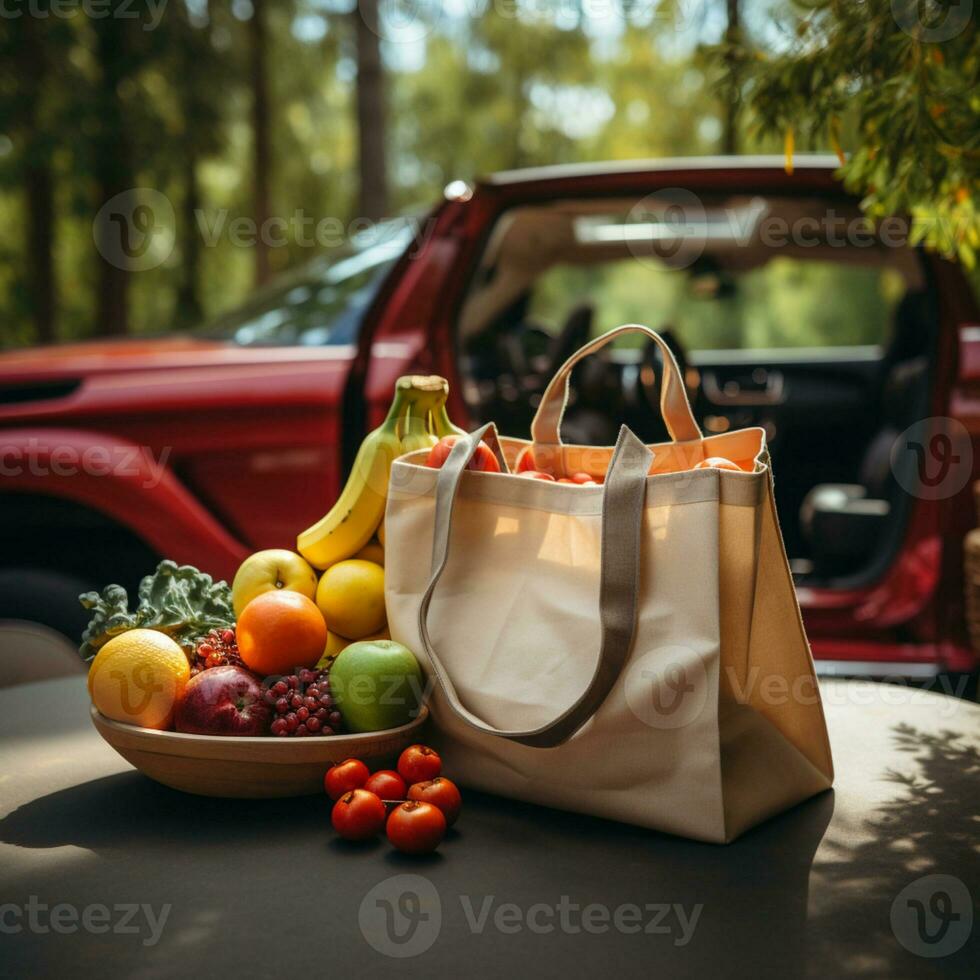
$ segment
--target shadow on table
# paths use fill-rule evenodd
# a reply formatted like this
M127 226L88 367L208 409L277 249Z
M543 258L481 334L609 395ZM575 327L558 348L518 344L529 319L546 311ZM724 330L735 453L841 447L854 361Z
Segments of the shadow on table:
M0 841L28 848L80 847L105 859L71 870L72 887L106 896L133 894L129 876L138 867L140 901L173 903L173 921L153 956L166 955L174 976L198 968L202 950L229 930L242 937L235 954L245 956L259 922L263 935L318 932L325 922L337 923L330 953L362 976L390 976L392 961L367 948L357 929L358 903L372 885L393 875L418 874L432 882L441 897L443 926L440 940L422 957L397 966L411 977L454 973L463 954L472 959L471 977L508 973L524 977L531 962L540 978L596 973L621 958L627 975L643 966L643 974L669 977L735 975L726 966L742 964L753 977L791 976L804 961L808 884L813 857L833 814L835 797L831 791L758 828L730 847L701 844L614 823L468 791L463 819L436 855L418 861L395 853L386 845L340 845L329 832L327 802L322 799L243 801L191 797L160 786L133 772L103 778L24 804L0 822ZM596 904L612 912L627 904L640 907L643 928L628 934L611 929L597 935L579 926L573 934L542 935L525 926L516 934L505 933L493 924L475 932L463 909L480 910L489 895L495 908L512 903L527 911L541 902L553 908L566 896L580 908ZM23 959L59 969L87 949L97 959L90 937L80 937L63 950L25 938ZM64 899L64 876L53 868L22 885L45 900ZM117 966L138 967L147 950L112 947ZM243 892L281 896L273 902L238 899L236 908L213 898ZM289 877L288 901L283 890L283 870L300 861L305 874ZM196 930L193 923L207 914L213 917ZM680 917L694 926L685 937Z
M909 768L888 768L878 777L900 788L896 796L882 804L861 827L862 842L849 847L838 843L819 862L814 876L822 879L819 890L825 897L811 912L808 930L835 937L835 941L814 946L811 973L825 976L937 976L974 975L978 949L977 927L959 950L933 959L912 954L899 943L892 926L892 905L907 885L926 875L940 874L958 877L974 895L978 886L976 847L980 809L980 752L960 734L948 731L932 735L904 723L891 729L896 750L909 755ZM941 923L927 918L924 928L938 936L941 931ZM956 914L969 915L969 907L952 909Z
M31 848L48 848L73 845L99 853L158 847L168 852L182 844L199 845L210 838L225 843L255 839L273 827L288 827L297 834L329 825L329 802L320 796L261 800L221 799L185 794L156 783L134 770L108 776L61 790L18 807L0 822L0 842Z
M356 848L337 845L328 830L328 802L321 798L251 801L191 797L160 786L134 772L103 778L24 804L0 822L0 841L30 849L74 845L110 857L137 850L145 869L185 876L179 892L160 891L175 904L175 919L193 923L201 912L192 878L204 879L212 895L242 889L244 872L233 856L248 850L253 888L277 892L282 863L301 859L308 873L292 882L289 901L262 905L263 930L320 929L324 921L337 921L343 929L331 939L338 957L356 957L360 976L389 976L392 962L369 951L356 930L357 904L370 886L390 875L416 872L434 883L442 902L443 933L429 952L398 967L410 977L457 970L461 954L473 955L472 977L504 971L524 975L530 962L540 977L580 975L619 966L648 976L821 977L967 975L977 953L969 940L958 953L933 961L907 953L892 933L889 915L893 900L912 879L931 873L957 874L975 889L969 866L980 804L980 762L977 751L952 734L934 736L902 725L893 731L899 750L909 753L910 769L881 773L900 790L868 817L853 844L844 831L825 842L816 868L812 864L834 814L835 796L830 791L753 830L729 846L707 845L470 791L459 829L441 848L442 858L421 863L393 856L386 844ZM466 923L462 901L479 910L486 897L527 910L537 903L553 906L563 897L613 910L626 903L670 905L667 934L537 934L529 927L505 936L491 926L478 934ZM163 939L174 973L193 969L203 943L229 926L248 933L248 913L213 906L207 909L219 917L198 940ZM104 890L124 871L125 861L103 861L90 873ZM688 942L679 943L677 908L689 919L701 907Z

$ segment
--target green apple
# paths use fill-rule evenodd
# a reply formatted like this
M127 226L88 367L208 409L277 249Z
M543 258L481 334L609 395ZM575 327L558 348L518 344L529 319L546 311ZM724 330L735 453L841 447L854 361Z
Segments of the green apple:
M356 733L378 731L404 725L416 717L423 693L423 679L420 666L414 654L405 646L394 640L361 640L346 646L338 655L330 670L330 690L349 732Z

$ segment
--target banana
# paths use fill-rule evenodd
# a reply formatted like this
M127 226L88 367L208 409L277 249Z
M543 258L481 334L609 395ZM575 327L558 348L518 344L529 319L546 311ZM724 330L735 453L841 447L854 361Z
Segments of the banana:
M440 378L444 386L431 410L430 417L430 429L439 439L449 435L467 435L466 431L458 427L450 420L446 405L448 394L448 382Z
M398 379L392 404L383 423L366 437L359 450L347 482L338 500L326 515L297 537L297 549L310 564L321 570L359 553L376 533L383 543L383 523L391 465L396 458L404 453L431 448L441 435L462 432L450 423L445 408L449 382L439 376L406 376ZM439 424L444 431L435 435L430 427Z
M415 401L409 404L407 414L402 418L399 430L402 453L409 453L424 449L429 449L438 442L438 437L433 434L428 427L430 412L437 399L439 393L430 393L426 392Z
M360 447L351 473L342 493L331 510L315 524L300 534L297 539L297 549L306 560L319 569L324 569L355 554L367 544L383 519L387 493L387 484L391 463L402 452L396 429L398 417L388 417L381 426L368 435Z
M310 564L321 570L355 555L370 541L383 522L391 464L400 455L415 448L428 448L437 440L427 432L423 420L428 416L431 403L443 396L448 383L442 378L423 376L407 376L397 379L393 403L383 423L366 437L359 450L347 482L338 500L326 515L297 537L297 549ZM424 411L417 404L424 403Z

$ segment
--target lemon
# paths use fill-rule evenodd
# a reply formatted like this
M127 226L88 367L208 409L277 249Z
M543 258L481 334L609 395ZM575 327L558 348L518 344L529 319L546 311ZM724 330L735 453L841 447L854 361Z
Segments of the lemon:
M340 652L348 646L352 641L332 631L328 631L327 638L327 642L320 660L316 663L316 668L323 669L329 667Z
M158 630L136 629L119 634L101 648L91 664L88 676L88 689L93 703L100 713L110 719L147 728L166 729L170 727L175 705L182 693L190 674L188 659L179 645L170 637Z
M382 629L386 623L384 595L384 569L377 563L360 559L350 559L335 564L326 570L321 577L316 591L316 603L330 627L331 631L351 640L361 639Z

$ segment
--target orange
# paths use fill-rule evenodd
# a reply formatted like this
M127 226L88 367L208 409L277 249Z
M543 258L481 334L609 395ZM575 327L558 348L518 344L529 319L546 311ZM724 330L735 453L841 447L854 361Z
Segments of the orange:
M283 589L262 593L247 604L238 619L236 632L240 656L250 669L263 676L288 674L296 667L313 667L323 654L327 639L327 627L323 616L310 598L297 592Z
M91 664L88 676L88 689L93 703L99 712L107 718L141 727L162 730L170 727L175 706L190 676L189 662L183 650L171 637L160 631L148 629L134 629L121 633L106 643L99 651Z
M720 457L709 457L700 462L695 465L694 469L701 469L714 468L726 470L741 471L741 467L726 458Z
M383 567L385 563L385 554L383 546L375 539L373 539L353 557L356 559L373 562Z
M331 566L321 576L316 595L316 603L333 631L348 639L357 640L378 632L386 625L384 590L384 569L374 562L357 559L350 559Z

